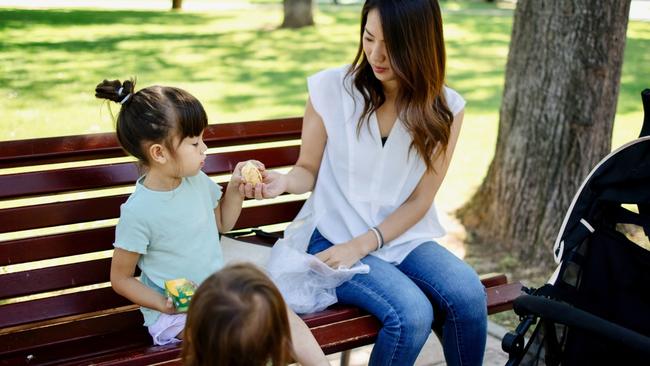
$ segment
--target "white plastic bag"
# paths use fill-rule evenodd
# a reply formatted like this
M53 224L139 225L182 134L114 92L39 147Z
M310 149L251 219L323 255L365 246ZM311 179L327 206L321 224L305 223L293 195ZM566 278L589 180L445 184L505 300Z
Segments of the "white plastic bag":
M272 249L271 257L267 268L271 277L281 292L286 303L297 313L309 313L319 311L337 302L335 291L336 287L358 274L369 272L369 267L359 262L350 268L333 269L314 256L293 248L286 242L279 241Z

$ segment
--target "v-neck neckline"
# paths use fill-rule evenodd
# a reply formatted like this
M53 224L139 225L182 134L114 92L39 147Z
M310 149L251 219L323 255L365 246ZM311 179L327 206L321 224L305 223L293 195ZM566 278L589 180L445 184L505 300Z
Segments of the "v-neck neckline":
M396 117L393 123L386 136L382 136L376 111L372 113L372 117L373 121L370 121L374 130L373 135L379 136L379 145L383 150L387 147L395 129L396 124L399 123L399 117ZM383 138L387 139L384 144ZM377 138L373 139L377 142Z

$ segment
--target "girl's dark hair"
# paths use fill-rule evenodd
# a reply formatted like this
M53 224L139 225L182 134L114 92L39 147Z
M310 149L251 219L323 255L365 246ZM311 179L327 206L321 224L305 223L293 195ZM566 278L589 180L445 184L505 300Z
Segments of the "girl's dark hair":
M264 273L251 264L236 264L224 268L206 279L197 290L191 301L184 334L182 357L185 366L208 366L215 365L246 366L287 365L290 361L291 338L286 305L278 289Z
M117 118L116 131L119 142L128 153L135 157L144 165L148 165L149 158L145 148L152 143L162 143L174 152L173 138L178 137L181 141L187 137L199 136L207 125L207 115L201 103L193 96L187 92L178 88L162 86L151 86L135 92L135 80L127 80L122 83L118 80L109 81L105 80L98 84L95 90L95 97L102 99L107 99L121 104L121 108Z
M386 100L381 82L374 76L371 66L365 56L363 48L363 38L369 12L373 9L377 9L380 17L384 39L391 67L395 73L399 87L395 105L399 116L412 137L411 149L415 148L424 161L428 171L433 169L435 159L446 151L453 121L453 115L448 107L443 90L446 58L441 13L437 0L367 0L362 9L359 49L347 75L352 76L354 86L363 96L364 106L357 131L359 131L363 123L368 123L369 116L379 108Z

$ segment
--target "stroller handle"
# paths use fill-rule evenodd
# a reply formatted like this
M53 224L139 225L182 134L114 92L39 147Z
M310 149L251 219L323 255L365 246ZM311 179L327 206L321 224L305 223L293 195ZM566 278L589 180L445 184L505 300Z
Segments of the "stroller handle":
M533 315L572 327L580 328L586 331L594 333L608 339L614 343L620 344L650 356L650 338L641 334L604 319L582 310L554 300L539 296L527 295L523 295L514 300L513 306L515 313L521 316Z

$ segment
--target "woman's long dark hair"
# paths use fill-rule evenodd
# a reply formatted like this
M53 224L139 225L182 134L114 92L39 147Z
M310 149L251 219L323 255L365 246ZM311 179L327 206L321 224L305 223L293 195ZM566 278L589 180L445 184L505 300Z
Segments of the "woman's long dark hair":
M369 12L373 9L378 9L389 60L398 82L398 93L396 99L397 113L412 137L411 149L415 149L425 162L428 171L432 170L436 158L445 152L449 141L454 116L449 109L443 91L445 76L445 61L446 57L440 8L437 0L366 0L362 10L359 49L347 75L353 77L353 83L364 99L364 106L358 127L358 132L364 123L368 123L369 118L386 100L381 82L374 76L372 68L365 56L363 48L363 38Z
M264 273L250 264L235 264L227 267L206 279L197 290L191 301L184 334L182 357L185 366L208 366L217 365L240 366L284 366L290 362L291 337L286 305L278 289Z

